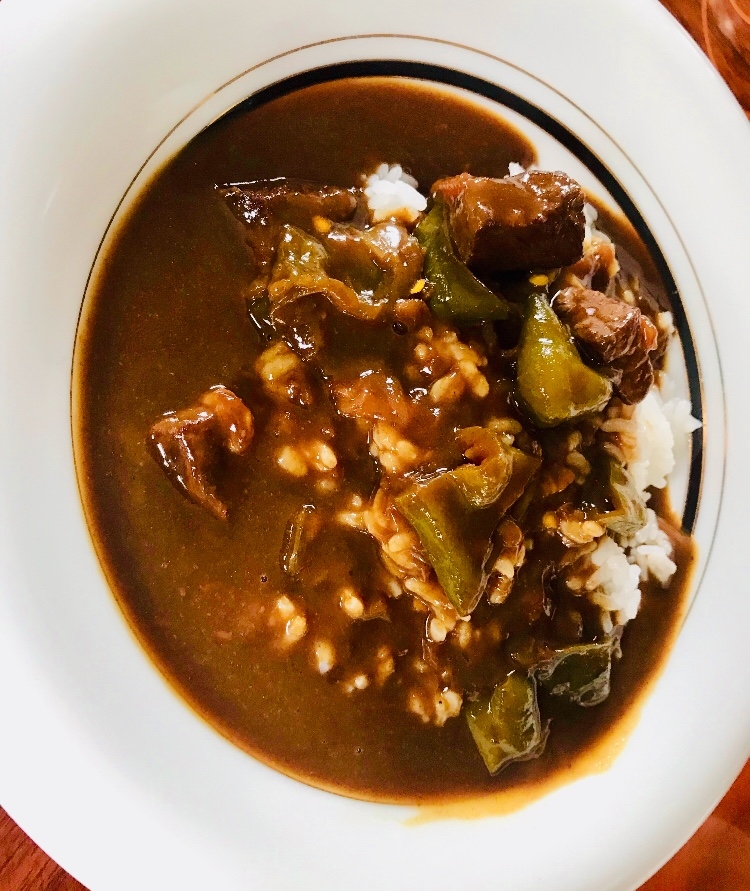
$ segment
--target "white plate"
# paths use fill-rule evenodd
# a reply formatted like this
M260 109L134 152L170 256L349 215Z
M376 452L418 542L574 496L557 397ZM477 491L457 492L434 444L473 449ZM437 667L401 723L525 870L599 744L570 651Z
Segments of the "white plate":
M684 842L720 798L750 753L750 662L744 655L750 611L744 585L749 563L744 531L750 489L743 458L750 438L745 361L750 330L744 268L750 237L750 127L726 90L695 47L657 3L646 0L477 0L457 6L433 0L258 4L237 0L190 4L173 0L68 0L3 0L0 13L0 411L4 426L0 440L0 802L31 836L92 891L331 888L381 889L483 887L564 891L626 891L638 885ZM613 173L653 231L679 287L700 367L705 423L703 472L696 531L702 554L695 600L668 663L623 751L609 771L582 779L507 817L405 826L406 809L355 802L307 788L257 763L207 728L167 687L128 631L102 579L79 506L70 438L70 371L77 318L89 271L111 216L146 162L142 177L212 119L257 89L302 70L365 58L416 61L464 72L519 95L583 140Z

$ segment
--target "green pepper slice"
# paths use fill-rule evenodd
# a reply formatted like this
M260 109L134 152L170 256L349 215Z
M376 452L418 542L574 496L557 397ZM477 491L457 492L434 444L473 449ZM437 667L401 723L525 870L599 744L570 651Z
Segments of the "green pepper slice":
M582 507L587 516L598 521L619 535L630 536L643 527L646 521L646 505L625 468L610 455L606 455L594 463L582 491Z
M476 324L487 321L503 321L516 314L515 308L503 298L495 294L479 281L457 257L454 251L449 232L446 208L442 201L436 201L429 212L416 227L415 236L425 252L424 272L430 288L429 306L434 315L441 319L461 324Z
M494 775L513 761L527 760L541 754L545 746L547 733L542 728L534 678L511 672L489 697L483 697L467 706L466 716L471 734L490 774Z
M611 664L613 655L619 644L615 637L602 642L576 645L558 650L551 659L537 667L536 676L540 684L551 694L565 699L571 703L586 707L598 705L608 697L610 690Z
M460 615L469 615L477 605L487 581L485 565L490 555L492 535L497 524L496 513L491 510L477 510L469 506L451 473L444 473L396 498L396 504L416 532L441 585L447 596Z
M495 503L510 481L514 462L514 450L507 446L498 434L485 428L475 426L458 431L456 438L461 450L470 461L481 462L463 465L449 472L462 494L471 506L477 508L486 507Z
M468 616L476 606L487 583L486 565L492 549L492 539L500 518L520 495L540 464L540 460L506 444L498 434L480 427L461 430L456 437L469 460L480 460L479 464L468 464L441 474L408 490L396 499L396 504L417 533L440 583L459 615Z
M386 301L373 302L367 294L359 294L342 281L328 275L326 268L328 253L322 243L312 236L295 226L285 225L281 228L277 249L276 257L267 291L272 309L281 304L307 295L318 294L323 295L341 312L354 317L369 320L375 320L386 306Z
M610 399L612 391L611 381L584 364L567 330L553 311L543 293L535 293L528 299L519 345L517 381L517 394L519 402L535 423L542 427L554 426L582 415L599 412Z

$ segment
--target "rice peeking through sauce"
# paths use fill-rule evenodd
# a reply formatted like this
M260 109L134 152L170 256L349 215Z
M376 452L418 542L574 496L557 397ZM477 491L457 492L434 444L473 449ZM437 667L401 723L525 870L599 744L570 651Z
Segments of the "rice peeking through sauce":
M437 801L538 782L562 769L622 719L658 665L682 605L692 546L674 525L664 493L678 447L695 426L686 403L671 396L661 368L674 329L663 286L632 229L589 204L581 187L562 172L537 170L532 147L498 118L458 98L408 81L367 79L316 86L221 121L193 141L158 177L118 234L88 307L79 357L80 409L77 454L90 526L114 591L142 641L183 694L225 735L278 768L320 786L381 801Z

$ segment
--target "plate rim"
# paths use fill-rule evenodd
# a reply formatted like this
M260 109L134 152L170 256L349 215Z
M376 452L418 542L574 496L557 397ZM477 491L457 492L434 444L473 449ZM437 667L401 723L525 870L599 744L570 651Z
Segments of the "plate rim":
M477 50L473 50L471 51L475 51ZM1 776L1 772L0 770L0 774ZM468 48L471 49L473 48ZM748 748L750 748L749 746ZM374 35L373 34L373 36L374 36ZM697 824L696 823L696 825L697 825ZM665 859L666 859L666 858L665 857Z

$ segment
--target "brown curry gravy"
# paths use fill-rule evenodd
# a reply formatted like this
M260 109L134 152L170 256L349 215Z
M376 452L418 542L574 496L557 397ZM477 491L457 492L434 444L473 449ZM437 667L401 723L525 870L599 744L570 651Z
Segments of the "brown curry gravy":
M434 803L559 782L623 727L661 664L682 617L693 556L693 543L679 532L673 533L678 571L667 592L645 584L640 615L625 628L622 660L614 664L611 695L603 705L556 716L544 756L489 776L461 716L440 728L426 727L374 690L347 699L323 677L311 674L297 654L280 657L258 640L218 643L210 631L250 591L283 588L278 556L286 521L303 502L296 486L252 472L238 472L230 481L231 520L225 525L179 495L146 450L146 435L151 423L167 410L187 405L209 387L221 382L250 397L244 379L262 348L247 315L243 291L252 274L249 257L215 191L215 184L287 176L346 186L358 185L360 174L384 160L401 162L425 187L443 175L467 171L477 175L503 176L509 162L532 163L535 149L502 119L468 100L420 82L370 78L327 83L285 96L248 113L227 115L198 136L155 177L117 234L94 283L79 332L74 385L76 461L91 534L111 588L139 640L180 694L222 734L259 759L308 783L357 797L394 802ZM631 227L615 215L605 214L605 228L637 263L652 292L665 307L669 302L651 260Z

